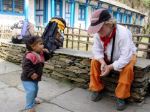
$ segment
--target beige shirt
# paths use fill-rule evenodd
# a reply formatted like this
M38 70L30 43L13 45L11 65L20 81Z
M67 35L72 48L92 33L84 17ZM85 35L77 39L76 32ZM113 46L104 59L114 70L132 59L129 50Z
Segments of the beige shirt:
M123 67L124 67L129 63L131 58L133 54L136 54L136 48L132 40L132 35L130 31L126 28L120 25L117 25L115 41L115 43L113 55L113 64L114 70L121 71ZM103 43L100 39L99 35L97 34L95 34L94 37L94 43L92 48L92 52L94 56L95 59L99 59L104 58L104 50ZM110 61L112 48L113 38L108 45L105 52L106 52L108 58Z

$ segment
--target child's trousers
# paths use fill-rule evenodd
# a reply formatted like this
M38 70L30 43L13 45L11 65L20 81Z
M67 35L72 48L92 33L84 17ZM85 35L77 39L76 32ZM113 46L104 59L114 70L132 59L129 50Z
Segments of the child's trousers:
M34 107L35 103L35 98L37 97L38 89L38 81L22 81L24 89L25 89L26 95L26 104L25 109L30 109Z

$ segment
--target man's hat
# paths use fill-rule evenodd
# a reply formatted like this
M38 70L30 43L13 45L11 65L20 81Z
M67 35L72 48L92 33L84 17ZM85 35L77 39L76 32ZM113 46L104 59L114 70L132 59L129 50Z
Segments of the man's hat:
M90 21L91 23L88 29L88 33L90 34L94 34L98 32L101 28L103 26L104 22L109 20L110 18L111 20L111 16L108 10L104 9L99 9L97 10L92 13Z

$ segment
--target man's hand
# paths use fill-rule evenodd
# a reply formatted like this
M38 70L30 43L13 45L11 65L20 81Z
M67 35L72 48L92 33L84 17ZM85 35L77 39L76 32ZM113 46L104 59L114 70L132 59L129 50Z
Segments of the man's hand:
M107 76L110 72L110 71L114 69L113 68L112 64L110 65L106 65L105 67L105 71L103 71L105 72L101 71L101 75L99 76L103 77Z
M106 68L107 65L104 63L102 63L101 66L101 73L103 74L105 72Z
M38 75L35 73L34 72L32 76L31 74L31 78L34 80L38 78Z

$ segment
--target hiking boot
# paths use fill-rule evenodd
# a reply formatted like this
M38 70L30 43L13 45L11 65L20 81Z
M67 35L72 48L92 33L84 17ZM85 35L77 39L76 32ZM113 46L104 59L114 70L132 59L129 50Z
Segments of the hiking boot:
M121 99L117 99L116 106L117 110L121 111L125 109L126 107L125 100Z
M100 92L92 92L91 99L92 101L96 102L102 99L102 93Z

